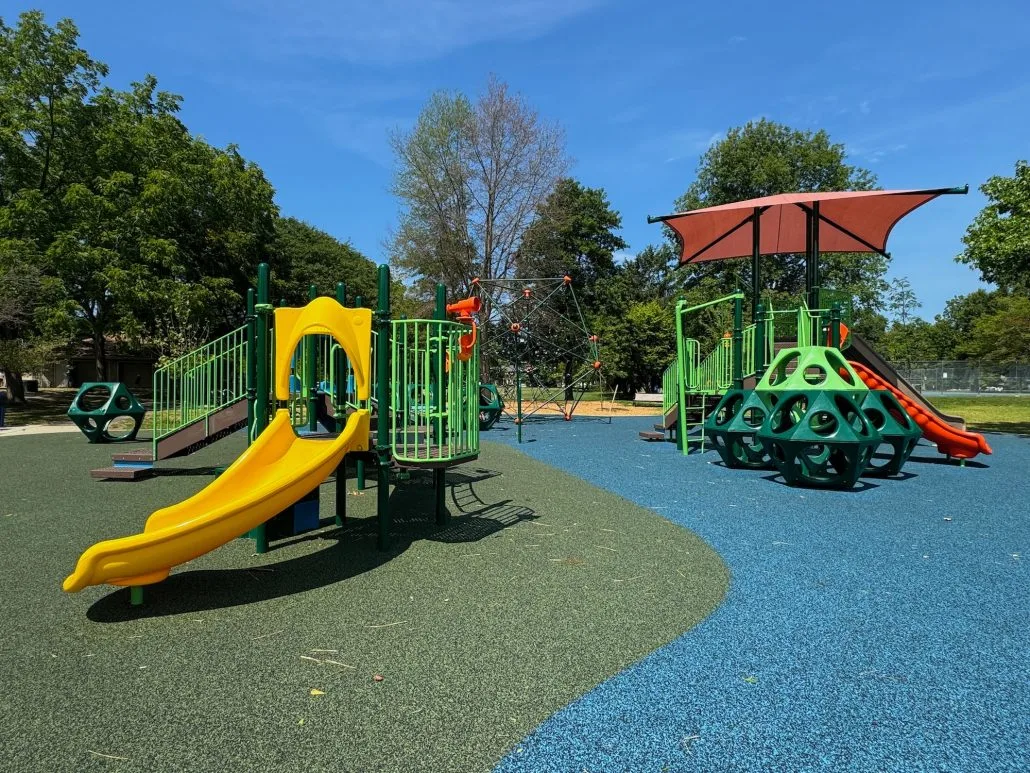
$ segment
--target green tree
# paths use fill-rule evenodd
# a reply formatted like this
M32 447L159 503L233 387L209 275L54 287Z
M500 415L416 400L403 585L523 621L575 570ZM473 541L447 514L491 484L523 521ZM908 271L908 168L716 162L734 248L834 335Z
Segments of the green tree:
M422 298L430 297L437 282L443 282L456 295L471 291L473 278L496 279L513 276L516 254L525 231L566 167L563 131L544 121L521 96L511 93L505 83L491 77L482 96L474 103L462 94L436 93L429 99L412 131L394 135L391 139L398 167L393 188L402 205L399 228L393 239L393 264Z
M869 190L876 188L876 178L871 172L848 163L844 146L832 142L825 131L803 131L763 119L728 131L726 137L709 148L701 158L695 180L674 205L682 211L789 192ZM873 253L823 254L820 262L823 285L854 296L858 308L878 308L885 286L884 276L888 265L887 258ZM751 286L751 267L748 259L683 266L680 271L681 286L688 288L705 281L713 282L720 294ZM780 254L762 257L762 289L779 297L799 298L805 287L804 255Z
M309 285L315 284L321 294L334 294L337 281L346 281L349 302L360 295L367 307L376 303L377 289L376 265L349 244L341 242L329 234L295 218L278 218L275 223L275 237L269 248L269 261L273 269L273 297L285 299L288 303L301 305L307 301Z
M1030 362L1030 297L1014 294L996 299L996 309L993 313L978 317L974 323L970 336L959 345L960 352L973 359L1002 364Z
M907 324L912 313L921 306L908 278L900 277L893 281L887 297L887 307L903 325Z
M1014 177L993 176L979 188L988 197L988 203L969 227L963 239L965 250L955 259L978 269L984 281L1026 294L1030 291L1030 166L1024 159L1016 163Z
M106 339L115 334L168 351L205 330L239 322L243 314L241 297L271 239L275 212L272 189L257 166L246 161L233 145L221 151L192 136L177 117L181 98L158 90L155 78L148 76L124 93L99 86L108 69L78 47L76 26L65 19L50 29L38 11L21 15L17 29L0 28L0 237L37 252L43 274L53 279L61 294L44 315L52 319L63 314L77 335L91 338L98 377L106 377Z
M945 327L916 318L906 323L896 322L889 327L879 340L878 345L885 358L893 362L904 362L946 359L950 352L950 337Z

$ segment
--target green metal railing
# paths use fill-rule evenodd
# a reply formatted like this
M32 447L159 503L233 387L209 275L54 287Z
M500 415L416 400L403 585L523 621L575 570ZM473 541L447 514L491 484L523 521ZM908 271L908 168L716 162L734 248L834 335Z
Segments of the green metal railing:
M474 347L470 357L463 362L459 357L461 336L469 332L468 327L455 322L440 320L393 320L392 324L390 441L394 458L401 462L418 463L447 463L477 456L479 452L478 363L478 347Z
M680 386L680 371L679 362L677 358L663 371L662 385L663 407L663 414L668 412L677 402Z
M206 421L212 414L246 397L247 327L243 326L220 338L166 364L155 371L153 379L153 433L154 455L156 459L158 441L198 421Z

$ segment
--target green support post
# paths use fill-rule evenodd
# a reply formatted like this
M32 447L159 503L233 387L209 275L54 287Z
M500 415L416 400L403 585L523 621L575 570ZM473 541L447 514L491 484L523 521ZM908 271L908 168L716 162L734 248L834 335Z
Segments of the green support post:
M366 487L366 471L364 458L356 460L356 486L357 490L364 490ZM381 423L382 425L381 415L377 412L377 438L382 430ZM355 299L355 308L363 308L363 297L359 295ZM374 368L378 367L377 362L370 365Z
M389 372L390 331L390 276L389 265L379 265L378 274L378 297L376 318L377 336L376 356L377 382L377 399L378 417L376 450L378 462L377 479L377 507L379 528L378 543L380 551L389 549L390 539L391 517L389 499L390 433L389 429L390 405Z
M754 358L755 356L754 368L756 381L761 379L767 365L766 356L768 349L767 330L764 304L758 303L756 307L755 325L756 323L755 345Z
M335 420L335 428L337 432L342 432L346 422L346 384L348 370L346 356L341 346L333 356L337 359L333 368L336 376L335 381L332 385ZM336 526L342 526L346 521L346 455L337 467L336 476L335 520ZM346 306L346 286L344 282L337 282L335 290L336 301L342 306Z
M686 453L685 406L686 393L689 386L686 382L686 375L689 371L686 359L687 355L683 332L682 316L683 300L678 300L675 309L676 325L677 360L676 361L680 371L677 380L678 384L677 405L678 410L676 430L676 441L677 449L682 453Z
M269 402L271 369L270 350L269 320L273 312L270 302L269 286L270 282L269 265L265 263L260 263L258 269L257 303L255 307L257 313L256 338L256 361L257 371L256 378L257 392L255 402L255 418L253 430L253 439L267 428L269 418ZM261 554L266 553L268 549L266 525L261 524L252 530L256 553Z
M312 335L304 336L304 371L303 388L307 398L308 430L314 432L318 430L317 407L318 398L317 393L316 358L316 338ZM312 283L309 287L309 301L315 300L318 296L317 286Z
M520 445L522 442L522 425L523 419L522 406L521 369L521 358L520 343L516 340L516 361L515 366L516 374L516 391L517 409L516 413L517 439Z
M732 371L733 389L743 389L743 296L739 291L733 302L732 364Z
M830 344L833 348L840 349L841 345L840 327L841 319L841 307L839 302L834 302L830 310L829 322L830 340Z
M130 605L135 606L139 606L143 604L144 598L144 593L143 586L130 586Z
M254 288L249 288L247 292L247 309L246 324L247 346L246 369L247 421L247 427L248 433L247 437L248 447L251 442L255 420L255 405L257 390L256 382L257 372L256 322L257 318L255 310L256 296Z
M443 406L447 404L447 397L444 393L446 384L444 343L441 326L437 326L438 345L436 359L436 380L432 410L437 414L436 441L439 445L445 442L444 431ZM446 507L446 468L433 469L436 524L445 526L450 518ZM446 321L446 289L443 284L437 284L436 293L436 305L434 319L440 321Z

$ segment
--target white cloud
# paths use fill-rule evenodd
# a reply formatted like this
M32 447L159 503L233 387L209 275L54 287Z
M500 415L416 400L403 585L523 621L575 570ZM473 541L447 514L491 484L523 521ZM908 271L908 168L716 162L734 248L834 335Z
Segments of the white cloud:
M460 48L497 41L533 39L549 32L568 20L603 4L607 0L522 0L518 2L485 2L481 0L380 0L376 2L335 2L331 0L311 0L301 5L272 0L233 0L241 13L249 16L253 33L271 53L329 58L364 64L403 64L433 59Z

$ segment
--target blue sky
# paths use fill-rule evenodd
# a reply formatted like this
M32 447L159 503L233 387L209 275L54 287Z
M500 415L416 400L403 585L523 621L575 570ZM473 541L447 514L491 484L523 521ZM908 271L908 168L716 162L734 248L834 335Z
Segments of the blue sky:
M889 247L895 258L891 274L909 276L929 318L952 296L979 287L976 273L954 261L966 227L985 202L977 187L993 174L1012 175L1016 159L1030 157L1030 57L1025 56L1030 7L1023 1L975 4L950 0L804 4L594 0L382 0L378 2L238 0L182 0L163 4L64 0L41 3L5 3L8 24L25 8L42 8L51 24L65 15L77 21L83 46L111 67L110 81L120 88L150 72L163 88L185 96L182 116L192 131L218 146L234 142L269 175L283 214L299 217L350 243L377 261L386 260L385 237L397 220L397 203L389 192L393 167L387 132L410 127L430 92L444 88L478 95L491 71L523 93L542 115L564 125L575 176L587 185L604 187L623 220L623 236L634 252L660 239L659 227L645 223L647 214L665 214L694 178L699 155L728 128L762 116L803 129L824 128L847 148L853 162L871 169L885 188L971 185L970 196L943 197L912 214L895 229Z

